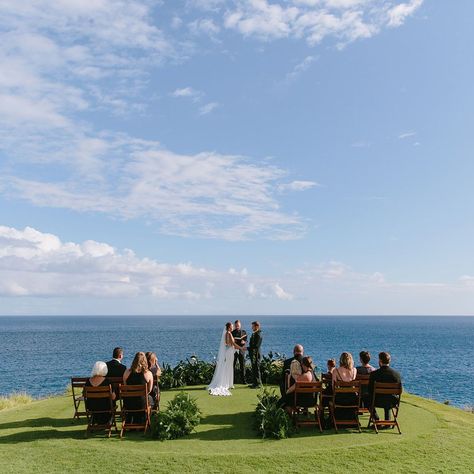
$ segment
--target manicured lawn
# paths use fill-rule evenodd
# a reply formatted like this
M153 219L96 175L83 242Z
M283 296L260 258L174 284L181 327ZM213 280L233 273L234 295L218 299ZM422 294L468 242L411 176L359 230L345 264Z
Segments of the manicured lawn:
M474 472L474 415L411 395L405 395L399 418L403 434L399 435L391 429L378 434L365 430L362 434L352 431L344 431L337 435L332 430L320 434L315 429L305 428L290 439L279 441L258 439L252 427L252 414L256 401L256 392L243 387L236 388L232 397L210 397L203 388L187 388L197 399L204 417L196 433L179 440L160 442L136 433L127 434L122 441L114 434L110 440L99 435L84 439L84 422L72 421L72 399L67 395L35 402L23 407L0 411L0 473L42 472L134 472L281 472L396 472L411 473L446 472L461 473ZM162 405L173 396L174 392L163 392ZM367 416L361 418L364 427L367 423Z

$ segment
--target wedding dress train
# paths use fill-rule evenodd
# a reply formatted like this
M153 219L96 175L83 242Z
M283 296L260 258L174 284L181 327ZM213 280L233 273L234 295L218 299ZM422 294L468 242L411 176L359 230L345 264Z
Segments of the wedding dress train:
M231 394L230 390L233 386L234 372L233 374L234 356L236 349L232 346L227 346L225 342L226 331L224 329L222 336L218 354L216 366L212 380L208 387L210 395L219 396L230 396Z

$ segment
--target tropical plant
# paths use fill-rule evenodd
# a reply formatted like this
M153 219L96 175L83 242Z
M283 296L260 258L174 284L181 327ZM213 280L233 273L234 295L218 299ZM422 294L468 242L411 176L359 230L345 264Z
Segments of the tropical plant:
M172 388L176 388L185 386L202 385L209 384L212 378L215 366L215 364L200 360L196 356L192 356L184 361L180 361L174 368L167 364L163 364L162 373L160 379L160 388L164 390Z
M257 395L258 400L254 415L254 425L257 431L262 438L284 439L290 437L294 429L292 422L286 411L280 406L279 399L274 390L270 390L266 388Z
M201 413L195 399L185 392L180 392L168 404L165 410L159 412L153 416L151 423L151 430L152 436L162 441L171 439L175 439L189 434L199 425L201 418Z

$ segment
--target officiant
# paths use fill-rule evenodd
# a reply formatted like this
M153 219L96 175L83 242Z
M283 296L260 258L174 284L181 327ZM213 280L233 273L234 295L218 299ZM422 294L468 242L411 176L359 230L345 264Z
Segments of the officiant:
M245 367L245 357L243 349L236 351L234 357L234 373L237 374L237 365L239 366L240 372L240 379L242 384L246 384ZM244 348L247 340L247 335L246 331L241 328L241 324L240 320L236 320L234 324L234 329L232 333L236 344L243 348Z

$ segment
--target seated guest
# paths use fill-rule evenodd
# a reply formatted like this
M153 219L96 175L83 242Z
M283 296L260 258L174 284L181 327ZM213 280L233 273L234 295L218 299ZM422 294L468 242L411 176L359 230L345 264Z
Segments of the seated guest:
M148 365L148 370L152 373L153 377L153 388L151 394L155 406L158 402L159 398L159 385L155 381L155 376L158 381L161 374L161 369L158 363L157 355L153 352L146 352L146 356Z
M360 375L368 376L372 372L376 370L374 367L369 364L371 357L369 351L361 351L359 354L360 361L362 365L356 368L358 377ZM363 384L361 387L361 398L362 406L366 408L370 408L370 398L367 385Z
M107 375L108 371L106 363L98 360L94 365L91 373L91 377L86 381L85 386L90 387L109 386L110 384ZM105 411L110 409L110 402L106 399L86 399L85 401L86 409L95 412ZM92 423L101 425L106 424L110 421L109 415L102 413L92 414ZM112 399L115 400L115 394L112 392Z
M360 361L362 365L356 368L358 376L359 375L368 375L372 372L376 370L374 367L369 364L369 363L371 359L370 353L367 351L361 351L359 354Z
M333 389L337 381L350 382L356 380L357 372L354 366L353 356L347 352L343 352L340 357L339 363L339 367L334 369L332 373L332 381ZM336 403L340 405L352 405L357 403L355 394L350 393L346 394L338 394L337 396ZM335 417L341 419L351 419L355 414L354 412L348 409L338 409L335 414Z
M149 404L153 405L153 400L150 394L153 387L153 378L152 374L148 369L148 363L145 354L142 352L138 352L135 356L130 368L126 370L123 376L123 380L126 385L146 385L146 392L149 398ZM141 397L135 397L133 398L128 398L124 399L125 408L133 410L138 410L145 407L146 401ZM128 422L139 423L143 422L144 418L144 414L130 414Z
M390 367L391 355L387 352L379 352L379 369L370 373L369 384L369 392L370 402L372 402L374 387L374 382L391 383L401 383L401 377L399 373ZM385 420L390 420L390 408L398 401L396 396L392 395L378 395L375 400L375 404L372 408L374 417L377 421L378 417L376 411L376 407L380 407L384 408Z
M357 372L354 367L354 363L353 358L351 354L347 352L343 352L340 357L339 363L339 367L334 369L332 373L333 386L335 381L343 381L348 382L352 381L356 379Z
M314 369L313 362L311 357L303 357L301 361L301 365L302 373L299 375L295 375L295 382L315 382L317 379L314 373ZM307 407L314 406L314 394L308 393L298 394L297 402L298 406ZM287 406L287 410L291 413L291 408L294 404L294 392L297 385L293 384L288 389L285 396L285 405Z
M304 349L302 345L298 344L294 346L293 353L293 357L285 360L283 364L282 376L280 385L280 389L282 397L284 397L287 389L286 384L286 379L288 374L290 374L290 379L289 384L290 386L294 383L295 377L302 373L301 366L301 361L303 357L304 353Z
M107 362L108 373L108 377L122 377L126 369L126 366L122 364L123 356L123 350L120 346L113 349L113 359Z
M323 399L323 407L328 407L330 399L329 396L331 396L333 392L332 387L332 373L336 367L336 363L335 359L328 359L327 362L327 373L322 375L322 380L326 382L325 387L322 394L326 396Z

